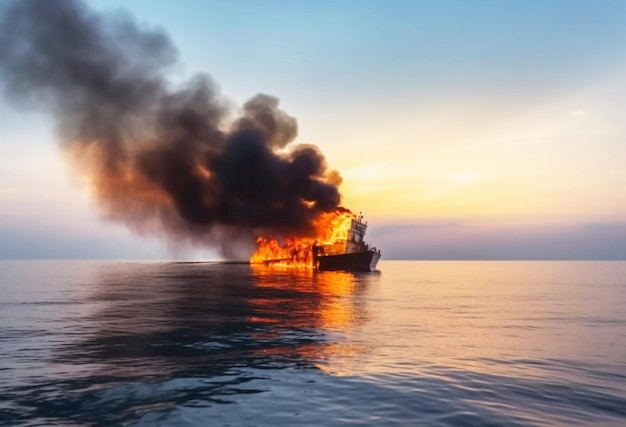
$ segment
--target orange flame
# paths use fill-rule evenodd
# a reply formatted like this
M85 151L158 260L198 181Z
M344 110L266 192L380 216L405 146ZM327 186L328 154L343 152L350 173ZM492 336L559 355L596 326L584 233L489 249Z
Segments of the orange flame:
M323 213L314 221L315 237L287 237L282 243L272 236L262 236L257 239L257 249L250 259L250 263L261 263L289 267L296 267L313 268L313 245L323 248L325 254L344 253L352 221L356 217L348 210L338 210L333 212Z

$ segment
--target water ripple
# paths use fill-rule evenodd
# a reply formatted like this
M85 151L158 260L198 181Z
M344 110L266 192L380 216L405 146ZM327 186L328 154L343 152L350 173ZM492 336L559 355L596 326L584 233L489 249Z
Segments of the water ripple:
M622 425L626 423L626 339L626 285L620 285L626 265L598 263L521 263L382 263L383 274L365 275L258 269L246 265L187 263L114 264L60 262L1 262L3 301L0 305L0 424L10 426L210 425L233 426L403 426L407 425L470 426Z

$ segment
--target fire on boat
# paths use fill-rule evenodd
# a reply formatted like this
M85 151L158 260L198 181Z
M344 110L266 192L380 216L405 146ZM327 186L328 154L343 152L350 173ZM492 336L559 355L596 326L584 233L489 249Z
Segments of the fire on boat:
M282 244L274 237L258 237L257 242L257 250L250 260L251 263L259 263L278 266L311 268L321 271L333 271L342 270L356 272L369 272L374 271L381 256L380 250L371 246L363 240L367 229L367 222L364 222L362 213L357 216L348 211L336 211L322 214L315 224L316 236L303 238L291 237L284 239Z

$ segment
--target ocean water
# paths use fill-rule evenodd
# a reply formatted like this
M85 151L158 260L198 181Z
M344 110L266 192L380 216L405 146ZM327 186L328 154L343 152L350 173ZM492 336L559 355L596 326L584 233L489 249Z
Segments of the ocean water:
M0 425L53 426L173 425L178 426L513 426L626 425L626 262L380 262L380 273L358 274L260 268L242 264L204 263L136 263L77 261L0 261Z

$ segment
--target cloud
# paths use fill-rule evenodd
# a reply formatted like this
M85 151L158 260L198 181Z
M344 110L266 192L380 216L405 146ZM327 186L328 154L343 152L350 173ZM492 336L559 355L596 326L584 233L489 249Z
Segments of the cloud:
M134 238L127 234L118 230L103 232L97 235L82 235L63 233L53 230L48 230L41 228L29 229L1 226L0 231L0 259L162 259L169 258L166 252L152 242Z
M509 259L532 260L626 260L626 224L618 223L605 223L585 224L567 227L563 226L489 227L458 223L435 223L399 224L388 224L370 227L367 239L382 250L385 259L417 259L502 260Z
M567 112L565 115L569 117L585 117L589 116L589 112L587 110L579 109L580 110L575 110Z

